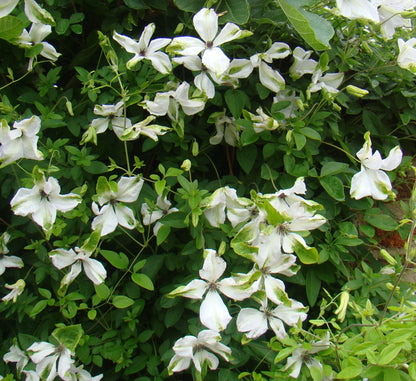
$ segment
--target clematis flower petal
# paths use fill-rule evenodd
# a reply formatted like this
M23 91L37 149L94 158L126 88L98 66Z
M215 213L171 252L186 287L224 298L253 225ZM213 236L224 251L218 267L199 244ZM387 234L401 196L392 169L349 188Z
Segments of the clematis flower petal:
M279 72L273 69L268 65L265 62L261 61L259 67L259 78L262 85L271 90L277 93L284 88L285 84L285 80L280 74Z
M221 276L224 272L226 268L226 262L222 258L218 256L215 250L207 249L203 252L206 256L204 261L203 268L199 272L200 277L205 280L209 282L216 282Z
M206 327L215 331L219 332L225 329L232 318L229 313L228 310L220 296L215 290L208 290L208 291L200 307L200 320L202 324Z
M230 64L230 60L225 54L219 47L214 47L206 50L202 54L202 62L207 68L213 72L218 76L226 72Z
M10 12L11 13L16 6L18 4L19 0L4 0L0 5L0 18L7 16Z
M93 283L98 285L99 284L103 283L107 275L107 273L103 265L97 260L90 258L89 258L82 261L83 263L83 268L85 272L85 274Z
M260 336L266 332L268 328L267 319L264 313L253 308L242 308L237 317L237 327L238 331L242 332L246 332L246 336L249 338L256 338Z
M212 42L217 34L218 30L218 16L213 9L203 8L195 14L193 18L193 22L195 29L201 38L206 42Z

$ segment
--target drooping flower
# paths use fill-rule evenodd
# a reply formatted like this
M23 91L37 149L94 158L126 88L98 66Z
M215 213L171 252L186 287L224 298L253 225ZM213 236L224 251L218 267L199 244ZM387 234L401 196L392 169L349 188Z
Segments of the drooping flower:
M37 134L40 131L41 123L39 116L32 116L32 117L13 123L13 129L10 129L5 120L2 120L2 123L0 133L0 158L3 166L23 158L34 160L43 160L43 155L37 148L38 137Z
M299 320L303 321L307 318L306 309L303 304L295 300L290 300L291 306L287 306L282 303L273 309L268 306L267 299L263 293L263 296L256 299L261 305L259 310L252 308L245 308L241 309L237 317L237 329L241 332L247 332L246 335L249 338L256 338L262 335L268 330L268 325L272 329L278 339L282 339L286 337L286 332L283 322L289 326L295 326Z
M50 25L46 25L41 23L33 23L29 31L29 33L25 28L19 37L17 41L19 45L25 48L30 48L35 45L41 44L43 48L40 55L53 62L57 60L61 54L57 52L53 46L47 42L43 41L44 38L49 35L52 31ZM29 59L28 71L32 71L34 56Z
M136 201L143 185L144 180L138 176L128 177L121 177L117 184L113 181L109 182L102 175L97 182L98 203L101 208L93 201L92 209L96 216L92 222L92 230L100 230L101 237L114 231L118 224L128 229L134 229L137 223L132 210L123 203L131 203Z
M208 119L208 123L215 123L216 131L216 135L212 136L209 140L210 144L215 145L220 143L224 139L226 143L230 145L235 147L239 145L240 137L240 131L237 130L238 127L235 123L235 118L231 117L225 115L225 111L221 112L212 113Z
M154 141L158 141L158 136L161 136L167 133L171 128L155 124L150 124L156 117L152 115L141 121L136 123L130 127L125 129L121 136L118 137L122 140L130 141L138 139L142 135L146 136Z
M175 207L171 208L171 203L165 196L164 198L160 194L157 198L156 204L152 209L147 203L143 203L141 207L141 212L143 219L142 221L143 225L149 225L155 222L157 223L154 225L153 232L156 236L159 230L162 225L158 220L171 213L177 212L179 210Z
M105 268L98 260L90 258L92 253L84 248L75 247L75 251L72 249L68 250L62 249L56 249L50 252L49 254L52 260L53 265L58 269L62 269L66 267L71 266L70 270L62 280L61 284L68 285L78 276L82 269L84 270L85 274L93 283L98 285L104 281L107 275Z
M306 51L302 48L298 46L293 51L294 62L290 68L289 67L290 76L295 80L301 77L305 74L313 74L318 64L316 60L310 58L312 51Z
M400 38L398 39L399 53L397 58L397 62L400 67L408 70L414 74L416 73L416 38L412 38L406 41Z
M352 178L350 192L352 198L359 199L369 196L377 200L385 200L390 196L394 197L391 182L388 176L384 171L390 171L398 167L401 162L403 154L399 146L393 148L386 159L382 159L381 155L379 151L372 152L372 144L369 131L364 136L365 142L362 148L356 153L361 163L361 171L355 174Z
M16 367L18 374L20 374L29 361L29 359L24 351L22 351L17 345L13 345L9 348L9 352L6 353L3 357L3 361L7 363L12 362L16 363Z
M75 367L72 366L69 370L67 374L68 375L66 379L64 380L73 381L98 381L102 380L104 374L100 374L96 376L92 376L87 370L83 369L83 368L82 364L81 366Z
M17 299L17 297L23 293L25 286L25 282L23 279L19 279L18 281L13 284L5 284L5 287L11 291L6 295L2 298L2 301L7 302L13 299L13 303L15 303Z
M30 358L36 365L36 373L41 376L41 378L47 381L53 381L57 375L63 380L67 379L68 372L74 363L73 354L70 350L61 344L57 346L47 342L35 342L26 350L31 353Z
M253 128L256 133L260 133L264 131L269 131L276 130L279 126L279 125L278 121L264 112L261 107L257 107L256 112L258 114L253 114L249 112L247 112L247 114L252 122L253 122Z
M296 92L293 88L293 90L286 89L281 91L273 98L273 103L285 102L289 102L288 106L278 111L284 115L286 119L291 119L295 117L296 116L295 112L299 109L299 105L300 97L296 96ZM281 123L285 123L285 121L281 121Z
M58 181L54 178L50 177L46 180L43 174L35 180L35 186L31 189L25 188L20 188L12 199L10 204L14 213L20 216L26 216L30 215L34 222L41 226L44 231L49 231L52 227L55 221L57 211L63 212L67 212L75 208L82 200L79 195L72 193L61 195Z
M169 373L179 372L189 368L191 360L199 374L202 370L202 366L206 363L211 370L215 370L218 366L219 360L212 352L222 357L227 361L231 361L231 349L220 342L221 338L220 334L218 332L211 330L204 330L199 333L197 337L189 335L177 340L173 348L175 354L171 360L168 367Z
M129 37L120 34L114 31L113 39L119 43L128 52L134 54L134 57L127 62L126 67L130 69L143 59L146 59L151 61L153 67L162 74L168 74L172 69L171 63L167 54L159 51L170 43L171 39L167 38L158 38L151 41L151 38L155 30L155 24L151 23L145 27L138 41L134 40Z
M7 16L10 12L11 13L16 6L18 4L19 0L4 0L0 5L0 18Z
M51 14L44 9L39 6L36 1L32 0L25 0L25 3L24 10L27 17L32 23L37 23L55 25L55 22Z
M228 278L219 280L226 268L226 263L222 258L218 256L215 250L207 249L203 252L206 254L203 267L199 272L201 279L194 279L185 286L180 286L169 294L170 297L181 296L193 299L202 299L205 293L205 297L201 304L200 311L200 319L202 324L208 328L218 332L224 330L227 326L231 319L228 309L219 294L219 292L235 300L242 300L248 298L252 294L253 290L247 287L246 284L239 284L237 278Z
M326 73L324 76L322 70L317 70L312 76L312 81L308 89L308 93L312 93L323 90L330 94L335 94L339 92L338 88L342 82L344 77L344 73Z
M365 19L373 21L378 23L380 20L376 6L367 0L336 0L337 10L339 14L347 18L352 19Z
M9 251L6 245L10 239L10 235L6 232L4 232L0 237L0 276L4 273L6 268L21 268L24 266L23 262L21 258L16 256L8 256Z
M174 121L178 121L179 117L179 104L186 115L193 115L204 109L205 105L205 101L200 98L190 99L189 94L190 85L186 82L182 82L176 89L161 93L157 93L153 101L147 100L143 100L143 107L150 113L157 116L162 116L167 114Z
M203 8L193 16L193 23L195 28L201 39L188 36L174 38L166 51L185 56L195 56L202 52L202 64L218 76L220 76L229 68L230 60L220 48L222 44L239 38L242 32L236 24L231 23L227 23L218 34L218 16L213 9Z

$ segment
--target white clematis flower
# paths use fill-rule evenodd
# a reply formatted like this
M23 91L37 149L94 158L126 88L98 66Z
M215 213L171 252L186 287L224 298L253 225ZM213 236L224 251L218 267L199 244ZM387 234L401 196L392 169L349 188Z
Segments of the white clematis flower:
M286 107L284 109L280 109L278 113L282 113L285 117L287 119L291 119L297 116L295 113L299 108L299 102L301 101L300 97L296 96L296 92L293 88L293 90L285 89L278 93L273 99L273 103L284 102L290 102L290 104ZM281 121L282 124L286 121Z
M3 0L0 5L0 18L7 16L10 12L11 13L16 6L18 4L19 0Z
M372 145L369 131L364 135L365 141L364 146L356 153L361 163L361 171L355 174L352 179L350 193L352 198L359 199L369 196L377 200L384 200L391 196L395 197L392 191L392 186L389 177L384 171L390 171L398 167L401 162L403 154L399 146L392 149L386 159L382 159L380 152L376 151L373 155L372 149Z
M308 89L308 93L312 93L323 90L330 94L335 94L339 92L338 88L342 82L344 77L344 73L326 73L324 76L321 70L317 70L312 76L312 81Z
M12 209L16 215L22 216L26 216L30 215L34 222L41 226L46 233L51 229L55 221L57 211L63 212L67 212L75 208L82 200L79 195L72 193L61 195L59 183L55 178L51 177L47 179L42 175L42 178L36 180L34 187L30 189L26 188L20 188L10 202Z
M29 358L27 357L25 352L21 350L18 346L14 345L13 345L9 348L9 352L6 353L3 357L3 361L7 363L12 362L16 363L16 367L18 374L20 374L29 361Z
M103 265L97 260L90 258L92 253L83 248L75 247L75 251L72 249L68 250L62 249L56 249L50 252L49 254L52 260L53 265L58 269L62 269L66 267L71 266L70 272L63 277L61 284L64 285L68 285L78 276L82 269L84 270L86 276L96 285L103 283L107 275L106 271Z
M56 346L47 342L35 342L26 350L31 353L30 358L36 365L36 373L40 375L47 381L53 381L57 375L63 380L67 380L68 372L74 363L74 359L72 359L73 353L68 349L62 345Z
M118 183L113 182L109 183L105 177L100 177L97 183L98 203L101 208L93 201L92 209L96 216L92 222L92 230L100 230L101 236L107 235L115 230L118 224L128 229L134 229L137 223L132 210L123 204L126 203L131 203L136 201L143 185L144 180L138 176L133 177L121 177Z
M21 268L24 266L23 262L21 258L16 256L6 256L9 252L8 248L6 246L10 238L10 235L6 232L4 232L0 237L0 276L4 273L6 268Z
M204 330L199 333L197 337L189 335L179 339L175 343L173 349L175 353L169 364L168 369L169 373L178 372L188 369L192 361L198 373L201 373L203 364L206 363L211 370L215 370L218 366L219 360L212 352L223 357L227 362L231 360L231 349L220 342L221 338L218 332L210 330Z
M203 8L193 17L193 23L196 30L202 40L194 37L184 36L186 37L177 37L173 39L167 50L172 53L187 56L195 56L202 52L202 64L218 76L221 76L228 69L230 62L229 58L226 56L219 46L225 43L239 38L241 34L240 28L235 24L228 22L218 34L218 16L213 9Z
M399 38L398 41L399 50L399 54L397 58L397 63L401 68L406 69L410 71L414 74L416 73L416 38L412 38L407 41Z
M162 225L163 224L157 221L167 215L178 211L176 207L171 208L171 203L166 197L162 198L160 194L157 198L156 204L154 208L149 207L148 203L143 203L141 207L141 212L143 219L142 221L143 225L149 225L155 222L156 223L153 229L154 236L156 236L159 230Z
M43 155L37 148L38 137L37 134L40 131L41 123L39 116L32 116L32 117L13 123L13 129L10 129L5 120L2 120L2 123L0 133L0 158L3 166L11 163L22 158L25 158L33 160L43 160Z
M240 131L237 130L237 128L241 129L241 127L237 127L235 123L235 118L226 116L224 111L211 114L208 120L208 123L215 123L216 131L216 135L212 136L209 140L211 145L216 145L221 143L223 138L227 144L235 147L239 145L240 137Z
M343 16L350 19L364 19L372 21L377 23L380 22L379 14L375 5L371 3L367 0L336 0L337 8L338 13Z
M154 68L162 74L168 74L173 69L170 61L168 55L160 51L158 51L170 43L171 39L167 38L160 38L150 41L151 38L155 30L155 24L152 23L147 25L141 35L138 41L132 39L126 36L114 32L113 39L121 45L128 52L134 54L134 57L129 60L126 65L127 69L131 69L133 67L139 62L144 59L150 60Z
M173 297L177 296L181 296L193 299L201 299L206 294L200 308L200 319L202 324L208 328L218 332L224 330L232 319L226 306L220 296L219 292L235 300L242 300L251 296L253 290L238 282L238 278L228 278L218 281L226 269L226 263L222 258L218 256L215 250L207 249L204 252L206 256L203 267L199 272L201 279L197 279L193 280L185 286L181 286L170 293L169 296Z
M17 299L17 297L23 293L25 286L25 282L23 279L19 279L18 281L13 284L5 284L5 287L11 291L6 295L2 298L2 301L7 302L13 299L13 303L15 303Z
M80 367L71 367L68 372L67 375L69 375L65 379L65 381L98 381L102 380L103 376L102 374L96 376L92 376L89 372L84 369L83 370L83 366L78 366Z
M57 60L61 54L57 52L53 46L42 40L52 32L51 26L40 23L33 23L28 33L25 28L22 33L17 40L19 45L25 48L30 48L35 45L40 44L43 46L42 50L40 53L40 55L53 62ZM34 56L29 59L28 71L32 71Z
M278 339L283 339L287 336L283 322L289 326L295 326L299 320L304 321L307 317L306 313L307 309L303 304L295 300L290 299L291 307L281 304L274 309L268 308L267 298L263 297L256 299L261 305L259 310L252 308L245 308L241 309L237 317L237 329L241 332L247 332L246 336L251 339L256 338L264 334L268 329L268 325L272 329Z
M256 110L257 115L247 112L248 115L250 119L253 123L253 128L256 133L260 133L264 131L271 131L276 130L279 126L279 125L278 121L273 118L265 113L260 106Z
M310 58L312 51L306 51L300 47L296 47L293 52L294 62L290 68L289 67L290 76L295 80L301 77L305 74L310 74L314 73L318 63L316 60Z
M147 117L147 118L140 122L136 123L130 127L126 128L122 134L122 135L118 137L122 140L130 141L138 139L142 135L146 136L154 141L158 141L158 136L165 135L163 134L167 133L171 128L155 124L150 124L156 117L152 115Z
M192 99L189 98L189 92L190 86L188 82L183 82L174 90L162 93L157 93L153 101L147 100L143 101L143 107L150 113L157 116L162 116L167 114L174 121L178 121L179 117L179 104L186 115L193 115L204 109L205 105L205 101L200 98Z

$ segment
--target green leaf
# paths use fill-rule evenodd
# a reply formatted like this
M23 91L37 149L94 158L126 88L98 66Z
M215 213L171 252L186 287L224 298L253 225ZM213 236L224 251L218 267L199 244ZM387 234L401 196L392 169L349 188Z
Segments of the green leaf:
M306 137L302 134L294 132L294 138L296 146L296 149L299 151L303 149L306 143Z
M46 300L40 300L34 305L30 313L29 314L30 317L33 318L46 308L48 301Z
M319 180L321 184L328 194L333 198L338 201L344 201L345 199L344 188L342 181L338 177L334 176L327 176L325 177L324 177Z
M231 90L227 90L224 96L227 105L234 118L238 119L240 116L243 109L245 105L249 103L249 101L248 97L245 92L244 92L240 90L235 90L229 89Z
M320 16L304 10L302 6L308 2L300 0L292 0L288 1L282 0L275 0L280 6L288 19L294 28L309 45L315 50L319 51L329 49L330 47L329 41L335 33L331 23Z
M133 273L131 276L132 281L141 287L146 289L150 291L154 291L154 286L152 281L146 274L138 273Z
M244 171L245 173L249 174L253 167L256 160L257 154L257 147L253 145L249 145L251 146L244 147L241 149L237 151L237 160L241 167Z
M319 255L317 249L313 247L306 248L301 244L297 241L294 246L294 251L299 258L302 263L307 264L313 264L318 262L319 260Z
M372 214L371 211L366 211L365 215L364 213L364 218L366 222L367 222L371 225L379 229L386 231L393 231L398 228L399 223L398 225L397 221L388 215L381 214L375 215L377 214Z
M80 340L84 333L81 324L67 326L63 327L59 327L52 332L52 336L60 343L67 348L72 352L74 352Z
M306 275L306 292L308 301L310 306L313 307L315 304L317 300L321 286L321 281L316 275L314 270L309 270Z
M123 253L119 254L113 251L107 250L100 250L100 252L108 262L115 267L122 270L127 268L129 263L129 260L127 256Z
M126 296L120 295L116 295L118 296L114 296L112 302L115 307L119 309L123 309L128 307L134 304L134 300Z
M324 176L332 175L344 172L344 170L348 168L350 166L349 165L345 163L336 162L330 161L332 162L327 162L323 163L320 174L321 177L326 177Z
M414 362L410 364L408 370L410 377L414 380L416 380L416 363Z
M378 362L379 365L386 365L391 363L397 356L401 350L403 345L399 345L395 343L394 344L390 344L385 347L381 352L380 355Z
M196 13L197 12L204 7L205 1L206 0L174 0L174 4L180 9L184 11Z
M93 161L89 166L85 167L84 166L85 171L91 174L100 174L104 173L108 171L108 169L107 165L102 162L98 161Z
M162 225L159 229L157 233L157 245L161 245L166 239L169 235L171 230L169 226L165 225Z
M94 320L97 314L97 311L95 310L89 310L87 314L87 315L90 320Z
M102 283L98 285L94 285L95 291L98 297L103 300L107 298L110 294L110 290L106 284L104 283Z
M220 4L216 11L218 13L227 12L219 18L219 23L223 24L227 22L232 22L240 25L248 22L250 14L249 5L247 0L222 0Z
M8 15L8 16L0 18L0 38L3 39L7 41L11 41L14 39L19 37L23 30L23 22L18 18L14 16Z
M362 367L348 366L347 366L338 373L336 378L339 379L351 379L357 377L361 374L362 370Z
M64 18L60 18L59 20L58 18L57 24L55 29L57 34L59 35L63 35L68 29L70 27L70 23L69 19Z
M305 128L301 128L300 131L303 135L313 140L321 140L321 136L317 131L312 128L308 127L303 127Z

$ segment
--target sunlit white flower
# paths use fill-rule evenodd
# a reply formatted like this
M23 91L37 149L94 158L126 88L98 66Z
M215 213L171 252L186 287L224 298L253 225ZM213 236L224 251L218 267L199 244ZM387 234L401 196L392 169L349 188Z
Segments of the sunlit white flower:
M16 6L18 4L19 0L3 0L0 4L0 18L7 16L10 12L11 13Z
M109 183L105 177L100 177L97 183L98 203L101 208L93 201L92 209L96 216L92 222L92 229L95 230L99 229L101 236L107 235L115 230L118 224L128 229L134 229L137 223L132 210L123 203L131 203L136 201L143 185L143 179L138 176L133 177L121 177L118 183L113 182Z
M3 357L3 361L7 363L12 362L16 363L16 366L18 374L20 374L29 361L29 359L24 351L22 351L17 345L13 345L9 348L9 352L6 353Z
M25 286L25 282L23 279L19 279L18 281L13 284L5 284L5 287L11 291L1 299L5 302L12 300L14 304L15 303L17 299L17 297L23 293Z
M153 67L162 74L168 74L172 69L171 63L167 54L160 51L158 51L170 43L171 39L167 38L160 38L150 41L151 38L155 30L155 24L152 23L147 25L141 35L138 41L132 39L126 36L114 32L113 39L119 43L128 52L134 54L134 57L127 62L126 67L130 69L143 59L146 59L151 61Z
M395 197L392 192L392 186L389 177L384 171L390 171L398 167L401 162L403 154L399 146L393 148L386 159L382 159L381 155L379 151L372 152L372 145L369 131L364 135L365 141L363 147L356 153L361 163L361 171L355 174L352 178L350 192L352 198L359 199L369 196L377 200L384 200L391 196Z
M89 372L84 369L83 370L83 366L75 367L72 366L67 373L67 378L66 376L65 381L98 381L102 380L103 376L102 374L96 376L92 376Z
M253 128L256 133L260 133L264 131L271 131L276 129L280 126L279 125L278 121L264 112L260 106L256 110L256 115L249 112L247 112L250 118L253 123Z
M74 362L73 353L61 344L57 346L47 342L35 342L26 350L31 353L30 358L36 365L36 371L41 377L47 381L53 381L57 375L62 379L66 380L67 374Z
M312 51L306 51L302 48L298 46L293 51L294 62L289 69L290 74L292 78L296 80L301 77L305 74L313 74L318 64L316 60L310 58Z
M238 131L239 127L235 124L235 119L232 117L226 116L224 112L218 112L211 114L208 120L208 123L215 123L216 131L216 135L212 136L209 140L210 144L215 145L220 143L224 139L226 143L230 145L235 147L239 145L240 137L240 131Z
M13 212L17 215L22 216L26 216L30 215L34 222L41 226L45 231L49 231L52 227L55 221L57 211L63 212L67 212L75 208L82 200L79 195L72 193L61 195L59 183L55 178L51 177L47 179L43 176L37 179L33 188L20 188L10 202Z
M182 82L176 89L161 93L157 93L153 101L147 100L143 100L143 107L150 113L157 116L162 116L167 114L173 121L178 121L179 117L179 104L186 115L193 115L204 109L205 105L205 101L200 98L190 99L189 94L190 85L186 82Z
M295 117L296 116L295 112L299 109L299 105L300 97L296 96L296 91L294 90L285 89L276 94L276 95L273 99L273 103L284 102L289 102L289 105L279 110L279 113L282 113L285 117L286 119L290 119ZM281 121L282 124L285 121Z
M5 120L2 120L2 123L0 133L0 159L2 165L6 165L22 158L25 158L33 160L43 160L43 155L37 148L38 137L37 134L40 131L41 123L39 116L32 116L32 117L13 123L13 129L10 129Z
M202 371L202 366L206 363L211 370L218 368L219 360L212 352L222 357L227 361L231 361L231 349L220 342L221 338L220 334L218 332L210 330L204 330L199 333L197 337L189 335L177 340L173 348L175 355L171 360L168 367L169 373L182 371L188 368L192 362L199 373Z
M54 25L55 22L51 14L44 9L39 6L36 1L32 0L24 0L25 4L24 9L26 15L29 20L33 23L49 24Z
M226 263L222 258L218 256L215 250L207 249L205 251L206 257L202 268L199 272L201 279L197 279L193 280L185 286L181 286L170 293L169 296L181 296L193 299L202 299L205 293L205 297L201 304L200 311L200 319L202 324L208 328L218 332L224 330L230 321L231 317L226 306L220 296L219 292L235 300L242 300L250 297L253 291L244 284L239 284L237 278L227 278L219 281L226 268Z
M344 73L326 73L324 76L321 70L317 70L312 76L312 82L308 89L309 92L312 93L323 90L330 94L335 94L339 92L338 88L342 82L344 77Z
M259 78L262 85L271 90L277 93L284 88L285 84L285 80L278 71L269 66L267 63L272 63L273 59L282 59L286 57L290 54L290 48L286 43L276 42L264 53L258 53L250 57L251 62L254 67L259 69Z
M36 371L32 370L24 370L23 373L26 376L25 381L39 381L40 379L40 378Z
M125 129L121 136L119 136L120 139L129 141L138 139L142 135L146 136L154 141L158 141L158 136L165 135L163 134L167 133L171 128L155 124L150 124L156 117L151 115L142 121L136 123L130 127Z
M154 208L149 207L148 203L143 203L141 207L141 212L143 219L142 221L143 225L148 225L156 222L156 223L153 229L153 233L157 236L158 231L162 225L162 223L156 221L171 213L177 212L179 210L175 207L171 208L171 203L165 196L164 198L160 194L157 198L156 204Z
M53 265L58 269L62 269L66 267L71 266L70 272L66 274L62 281L62 284L67 285L69 284L78 276L82 269L84 270L86 276L95 284L103 283L107 275L105 268L98 260L90 258L92 253L82 248L75 247L75 251L72 249L68 250L62 249L56 249L50 252L49 254L52 260Z
M51 26L40 23L33 23L29 31L29 33L25 28L22 33L17 40L19 45L25 48L30 48L35 45L40 44L43 46L42 50L40 53L40 55L53 62L57 60L61 54L57 52L53 46L47 42L42 40L51 33ZM28 70L32 70L33 60L32 56L29 61Z
M352 19L365 19L373 21L377 23L380 21L376 6L367 0L336 0L337 10L339 14L347 18Z
M294 378L298 378L303 364L304 364L310 369L313 367L318 368L320 371L322 376L321 381L331 380L324 375L323 368L322 364L312 355L325 350L330 347L329 338L329 332L326 337L316 342L312 341L310 343L311 349L307 349L300 345L293 351L291 356L287 360L284 370L291 370L290 377Z
M249 338L256 338L262 335L268 330L268 325L272 329L278 339L284 339L287 335L283 322L289 326L295 326L299 320L304 321L307 316L306 312L307 310L302 303L291 299L290 302L291 306L287 306L282 303L273 309L268 306L267 300L264 296L256 299L261 305L259 310L252 308L245 308L241 309L237 317L237 329L241 332L246 332L246 336Z
M231 61L227 70L219 76L217 76L213 72L211 76L215 83L222 85L231 86L235 88L238 87L239 79L247 78L251 74L253 70L253 65L249 59L243 59L235 58L231 60Z
M225 43L239 38L241 34L240 28L235 24L228 22L218 34L218 16L213 9L203 8L193 16L193 23L196 30L202 40L194 37L187 36L174 38L167 49L170 52L185 56L195 56L202 52L202 64L218 76L222 74L228 69L230 62L229 58L226 56L219 46Z
M414 74L416 73L416 38L412 38L406 41L400 38L398 39L399 53L397 59L397 63L401 68L406 69L410 71Z

